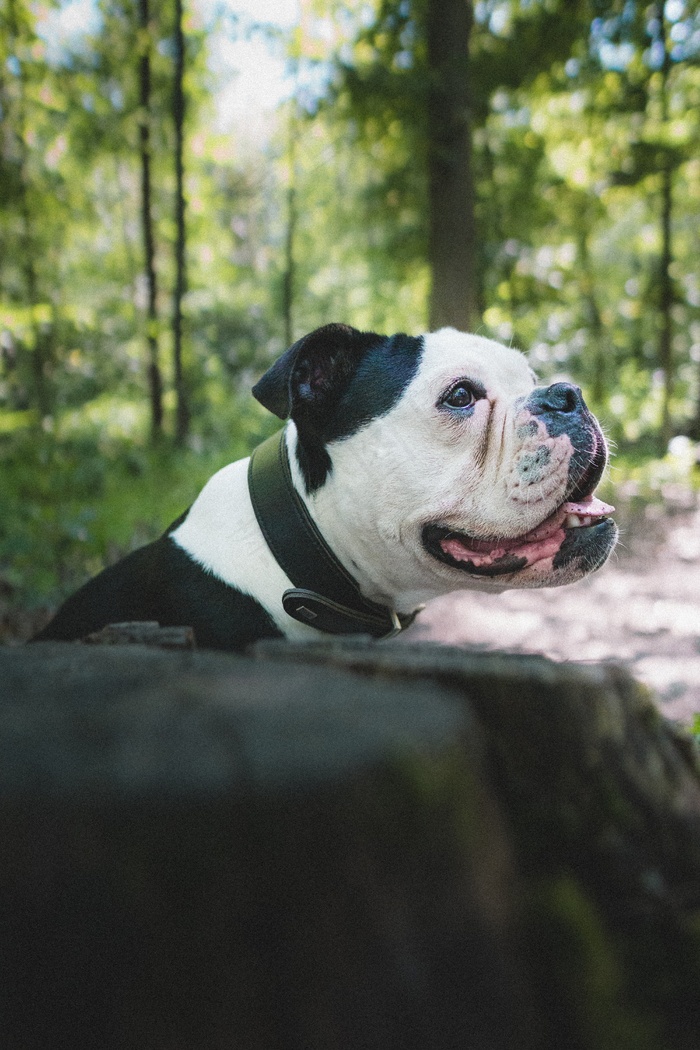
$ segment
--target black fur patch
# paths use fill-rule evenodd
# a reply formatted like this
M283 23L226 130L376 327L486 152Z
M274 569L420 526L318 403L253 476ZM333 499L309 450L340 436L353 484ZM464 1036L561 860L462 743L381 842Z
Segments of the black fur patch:
M574 450L569 463L569 481L567 498L574 501L583 499L592 493L602 477L607 460L605 441L596 420L589 411L578 387L563 382L535 389L528 397L523 406L542 421L550 437L556 438L564 434L569 436Z
M76 640L109 624L128 621L156 621L163 626L192 626L198 647L239 651L258 639L282 636L275 624L258 602L208 573L166 534L158 540L135 551L88 582L63 604L52 621L33 640Z
M605 563L615 545L619 530L611 518L605 518L597 524L586 527L566 530L566 536L553 560L553 569L562 569L575 563L575 567L587 573L595 571Z
M297 456L309 494L321 487L332 469L331 459L326 449L329 442L350 437L373 420L387 414L399 400L418 371L423 348L422 338L398 334L371 346L359 360L331 412L325 413L314 421L293 415L299 434Z

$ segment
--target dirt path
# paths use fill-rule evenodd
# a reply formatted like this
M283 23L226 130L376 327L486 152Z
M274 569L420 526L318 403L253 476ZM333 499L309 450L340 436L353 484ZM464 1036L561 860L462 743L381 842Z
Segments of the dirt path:
M661 520L652 514L629 531L623 547L608 565L588 579L570 587L538 591L513 591L498 595L462 592L431 603L406 639L439 641L448 644L516 652L540 653L557 660L593 661L618 660L655 690L664 716L688 724L700 710L700 510Z

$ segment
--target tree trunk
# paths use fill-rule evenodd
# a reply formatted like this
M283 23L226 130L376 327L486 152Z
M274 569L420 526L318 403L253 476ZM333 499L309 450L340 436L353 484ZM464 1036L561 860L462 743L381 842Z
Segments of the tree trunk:
M426 31L430 82L427 114L429 258L432 280L430 304L430 326L433 330L447 324L468 331L476 326L478 314L476 283L476 244L468 83L469 61L469 43L473 17L472 5L466 0L428 0Z
M286 345L291 346L294 341L294 328L293 317L295 282L295 257L294 253L297 218L296 185L296 139L298 132L298 124L295 113L295 108L291 108L290 113L288 133L288 155L289 177L287 192L287 221L285 235L285 265L283 277L283 313ZM296 107L293 99L289 106Z
M664 376L660 438L660 454L665 455L673 432L671 413L671 403L675 382L672 339L672 321L673 289L671 273L672 260L673 159L664 151L661 167L661 254L659 278L659 301L660 325L658 351L659 364ZM654 8L660 27L660 38L664 47L664 57L661 70L660 103L662 127L667 127L669 116L668 80L670 71L670 57L667 46L664 7L664 3L657 3Z
M152 211L151 164L151 38L149 0L138 0L139 30L139 100L140 106L139 129L139 145L141 172L141 219L144 253L144 262L147 290L146 333L152 440L157 441L162 434L163 409L162 404L162 380L158 357L157 277L155 267L155 252Z
M507 224L507 209L504 205L495 175L496 169L496 161L487 136L483 142L482 153L486 176L491 188L490 194L490 218L495 239L505 254L505 248L509 238L503 223L504 216ZM518 257L517 252L507 254L502 265L502 279L507 288L507 304L511 329L509 340L511 346L520 347L526 344L519 338L517 329L518 313L518 296L516 291L517 283L514 279ZM482 280L477 280L478 316L484 312Z
M671 402L675 384L672 336L672 322L673 288L670 270L672 263L672 208L673 204L672 185L673 172L670 159L665 159L662 172L661 213L661 229L662 247L659 280L659 306L661 326L659 336L659 363L664 375L661 429L661 455L665 454L673 434L673 426L671 414Z
M27 91L25 67L25 59L20 22L14 0L8 0L8 22L10 30L11 48L19 63L16 79L15 145L17 152L19 206L21 247L21 268L23 275L26 301L30 314L33 345L31 351L29 367L34 406L41 421L51 411L51 401L47 373L48 359L45 337L38 320L37 313L39 298L36 259L39 250L32 207L27 134L29 123L27 113Z
M174 34L175 56L172 105L172 111L175 134L175 219L176 231L175 254L175 281L173 297L173 365L176 400L176 420L175 437L178 444L182 443L189 433L190 417L189 402L183 366L182 339L183 320L182 311L182 301L186 288L186 237L184 183L184 132L185 102L184 87L185 45L182 0L175 0Z
M692 744L659 717L644 690L618 668L552 663L541 658L339 639L316 645L263 644L251 658L201 651L162 652L141 644L0 646L0 1027L3 1047L147 1050L506 1050L696 1050L700 1043L700 775Z
M595 407L601 406L606 389L607 357L605 352L603 323L595 292L594 276L590 257L588 229L579 229L577 233L580 274L580 282L585 320L593 344L592 353L592 368L591 399Z

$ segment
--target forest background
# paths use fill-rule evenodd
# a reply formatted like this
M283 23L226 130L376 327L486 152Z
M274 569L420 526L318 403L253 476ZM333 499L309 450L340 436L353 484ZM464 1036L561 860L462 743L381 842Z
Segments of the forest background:
M449 322L521 347L544 381L565 375L580 383L618 451L608 485L617 502L660 499L693 481L700 427L700 4L697 0L478 0L305 0L253 5L195 0L0 0L0 593L5 637L17 632L15 613L50 607L103 565L158 534L187 506L211 472L246 453L276 426L248 394L253 381L295 338L330 320L382 331L417 333ZM276 86L266 82L267 54L286 70ZM227 49L241 59L237 80L221 70Z

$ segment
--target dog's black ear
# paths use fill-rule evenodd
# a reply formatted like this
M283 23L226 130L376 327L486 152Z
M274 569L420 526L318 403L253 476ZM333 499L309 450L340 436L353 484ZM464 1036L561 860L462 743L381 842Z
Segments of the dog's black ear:
M383 338L372 333L362 333L352 327L341 324L330 324L316 330L296 342L263 376L253 388L252 393L261 404L283 420L300 410L311 411L325 407L343 388L366 351Z

